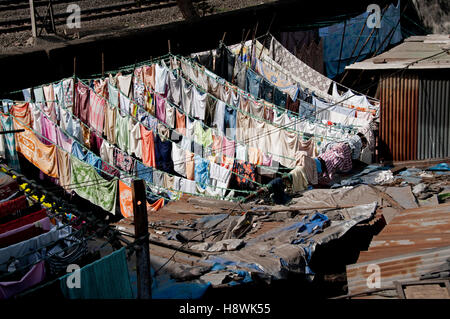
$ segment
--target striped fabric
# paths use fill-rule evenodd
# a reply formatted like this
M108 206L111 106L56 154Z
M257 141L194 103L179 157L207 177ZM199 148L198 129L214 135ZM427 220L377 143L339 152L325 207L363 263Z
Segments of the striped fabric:
M106 100L99 96L92 90L90 92L90 105L91 109L89 115L89 123L92 129L96 131L100 134L104 133L103 132L104 117L105 113Z

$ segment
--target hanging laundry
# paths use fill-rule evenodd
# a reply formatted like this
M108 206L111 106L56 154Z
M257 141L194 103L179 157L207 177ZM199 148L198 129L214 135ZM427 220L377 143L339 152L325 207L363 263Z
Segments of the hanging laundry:
M260 86L262 79L262 77L260 76L252 70L248 68L246 75L246 84L245 91L249 92L252 96L256 98L259 96Z
M32 102L31 95L31 88L26 88L28 89L23 89L22 92L23 93L24 101L28 102Z
M263 154L260 150L253 147L249 147L248 150L248 162L255 165L262 165L263 159Z
M81 279L80 288L75 289L67 287L68 277L72 274L67 274L59 279L61 291L66 299L132 299L133 295L126 258L126 251L124 247L92 263L85 266L79 270Z
M161 94L165 95L166 94L166 90L168 79L168 75L169 71L166 65L165 65L163 61L161 66L158 62L155 66L155 92Z
M308 181L306 177L305 168L302 166L297 166L288 174L290 174L292 181L292 190L294 193L305 190L306 189L308 185Z
M7 247L40 235L46 233L50 230L52 225L49 218L46 216L41 219L36 220L27 224L2 233L0 233L0 248Z
M149 89L154 90L155 88L155 64L150 65L152 66L144 65L143 68L143 78L145 86L151 88Z
M58 171L56 155L56 145L46 145L37 139L36 135L29 129L23 126L16 120L14 120L14 129L18 130L22 129L26 130L16 136L16 150L22 154L26 158L43 172L51 177L58 178Z
M175 108L168 103L166 103L165 106L165 121L168 126L173 129L175 126Z
M23 123L25 126L32 127L32 115L29 107L29 103L27 102L28 103L19 104L15 104L11 107L10 112L13 116Z
M218 101L216 105L215 111L214 114L214 120L212 124L212 127L214 127L220 132L224 134L225 134L225 111L226 105L223 101Z
M154 135L152 131L151 130L147 130L143 125L140 125L141 134L142 140L142 160L144 165L151 167L156 167L156 155L155 157Z
M176 131L182 135L186 135L186 118L185 114L181 113L176 109Z
M269 51L269 55L272 57L275 62L285 69L288 70L297 78L303 79L306 82L311 86L316 88L321 91L327 92L331 84L332 80L324 76L297 58L284 47L272 36L271 39L271 43Z
M156 118L158 119L164 123L166 123L166 114L165 99L162 97L158 95L155 95L156 105Z
M220 195L223 196L225 192L225 188L228 188L231 177L231 170L221 166L215 163L210 163L210 174L211 184L221 189Z
M90 88L81 82L78 82L75 87L76 94L75 95L75 103L73 111L74 116L80 119L85 124L89 123L90 99Z
M254 165L244 161L235 160L233 165L232 170L234 174L234 180L238 189L253 190L256 188L254 183L256 179L255 174L256 170Z
M102 208L112 214L115 214L117 190L117 179L115 178L110 181L106 181L98 175L97 171L91 166L81 161L73 155L71 158L71 173L70 184L75 185L74 190L79 196Z
M128 153L129 151L129 137L131 129L130 122L131 119L128 117L122 117L116 109L116 117L115 136L116 142L119 148L123 150Z
M0 299L7 299L22 292L27 290L32 287L44 281L45 277L45 261L40 261L31 267L29 271L18 281L0 282Z
M152 183L153 185L153 168L151 167L149 167L137 161L136 163L135 170L135 174L137 177L142 179L145 180L146 183L149 187Z
M204 190L209 183L209 161L197 155L195 157L195 180L198 185Z
M143 80L143 69L141 66L140 68L136 68L134 71L133 84L133 97L135 102L140 106L145 106L145 98L146 100L145 91L145 86Z
M229 138L223 137L222 142L222 153L227 156L233 158L235 157L235 142L236 141L232 140L227 139Z
M195 179L195 160L194 158L195 154L188 150L185 151L186 157L186 178L189 180L194 181Z
M41 123L42 137L43 135L44 139L42 139L42 142L47 145L50 145L57 142L56 132L56 128L55 124L44 115L42 116L41 117Z
M120 95L121 95L132 98L131 84L132 78L132 74L124 75L123 76L120 72L117 76L117 85L116 85L119 90Z
M182 78L178 76L175 75L173 71L169 71L168 85L168 89L167 98L173 103L178 106L180 106L182 95Z
M95 130L98 134L102 134L103 132L105 113L106 104L106 100L101 97L92 90L90 92L90 101L89 122L90 128Z
M120 92L119 95L119 104L120 114L125 117L125 116L133 114L132 113L132 103L130 99L123 93Z
M247 146L245 145L237 144L236 149L236 159L239 160L247 161Z
M240 89L245 90L246 77L247 67L245 64L238 59L236 59L233 74L234 79L233 83L237 85Z
M296 156L296 166L301 166L305 169L304 170L303 172L306 178L308 184L317 185L318 183L318 172L317 165L315 159L301 152L299 152Z
M322 179L323 183L327 183L334 180L335 173L344 173L350 171L352 167L351 150L349 146L345 143L337 143L328 150L317 156L324 161L326 168L326 172L323 172L319 179Z
M69 153L71 153L73 141L73 139L67 136L62 132L61 128L57 127L59 128L56 128L56 133L57 137L56 140L56 144L62 148L64 150Z
M43 111L52 121L56 121L56 105L54 92L53 85L52 84L42 87L43 89L46 103L44 104L43 105Z
M193 88L193 93L191 105L191 110L192 116L203 121L205 118L206 105L208 94L202 92L196 88Z
M171 155L172 142L168 140L164 141L160 139L159 135L156 135L154 139L155 159L156 164L156 168L163 171L168 173L172 173L173 171L173 165L174 165L172 160Z
M186 177L186 175L185 150L181 148L175 143L173 143L172 148L172 157L174 164L174 171L181 175L182 176Z
M14 212L19 211L25 209L28 205L28 203L25 195L23 195L16 198L2 202L0 202L0 218L3 218L14 213Z
M174 187L174 176L172 176L166 173L163 173L163 184L164 188L169 189L173 189Z
M71 190L70 186L70 171L71 173L70 164L70 153L64 151L60 149L56 149L57 164L58 168L59 184L61 186L68 192L72 191Z
M121 150L115 147L114 152L114 164L117 168L126 172L127 173L131 173L133 170L134 163L134 159L129 155Z
M126 218L134 217L133 216L133 208L132 191L131 187L119 180L119 191L120 201L119 199L121 214Z
M63 105L65 108L72 109L74 103L73 102L73 97L74 83L73 78L70 78L63 80L63 89L64 103Z
M192 110L192 102L194 94L193 91L195 90L194 86L183 79L182 78L181 91L182 89L181 100L181 108L183 109L184 113L190 116L192 113L191 108Z
M37 134L42 135L41 122L41 112L35 103L30 103L29 106L30 111L32 119L32 123L31 127ZM64 120L63 115L61 115L61 122L60 126L64 129L68 130L67 129L63 127L65 119ZM71 120L71 116L69 112L66 112L69 113L69 116ZM62 108L61 111L63 111ZM72 121L69 122L72 123Z
M236 136L236 120L237 110L226 106L225 109L224 123L226 136L231 139L234 140Z
M81 130L82 138L81 140L84 146L89 149L91 148L90 141L90 137L91 135L90 130L88 126L84 124L81 125Z

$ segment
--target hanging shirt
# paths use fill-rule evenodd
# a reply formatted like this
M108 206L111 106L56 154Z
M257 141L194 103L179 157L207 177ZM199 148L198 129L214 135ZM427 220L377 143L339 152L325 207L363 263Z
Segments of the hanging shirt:
M165 103L165 122L172 128L176 127L175 126L175 108L168 103Z
M114 162L114 152L115 146L106 141L104 141L101 146L100 151L100 156L102 160L111 164L115 163Z
M129 96L131 92L130 88L131 86L131 82L132 74L128 74L130 75L118 75L117 78L117 86L120 92L120 95Z
M247 146L245 145L237 144L236 149L236 159L239 160L247 161Z
M56 132L56 128L54 123L53 123L44 115L45 116L41 116L41 122L42 136L46 138L47 139L43 139L43 143L47 145L50 145L57 142Z
M154 143L154 135L152 131L151 130L147 130L143 125L140 125L141 134L142 140L142 160L144 165L151 167L156 167L156 161Z
M143 66L143 78L145 86L149 87L152 90L154 90L155 86L155 64L150 65L152 66L146 66L148 65Z
M142 143L141 132L140 128L141 124L140 123L136 123L131 130L130 135L130 150L131 154L134 154L137 158L141 159L142 157Z
M213 155L218 155L222 153L222 141L223 137L218 135L212 135L213 141L212 147L211 145Z
M94 129L97 133L101 135L103 132L105 113L106 102L102 97L98 96L95 92L91 90L90 93L90 106L91 108L89 112L89 123L92 129Z
M56 105L54 91L53 86L51 83L50 85L41 87L43 88L43 89L46 102L43 106L43 111L52 121L56 121Z
M179 174L185 177L186 177L186 175L185 150L180 147L175 143L173 143L172 146L172 157L174 164L174 170Z
M186 150L186 177L187 179L192 181L195 180L195 162L194 158L195 154L188 150Z
M108 101L111 106L118 107L119 105L119 92L117 88L115 88L108 80Z
M84 84L80 82L79 81L76 85L75 105L74 106L73 113L75 117L79 118L82 122L86 124L89 123L89 112L90 106L89 108L90 102L89 100L90 96L90 91L89 87Z
M193 114L191 112L192 105L193 95L194 88L193 85L187 82L183 79L182 80L182 86L181 107L184 111L185 114L189 115Z
M135 69L134 73L133 84L133 97L135 102L140 106L145 106L146 101L145 88L145 84L144 86L142 71L143 73L143 67Z
M121 150L116 148L114 150L114 165L118 168L126 172L126 173L130 173L133 171L134 163L134 159L130 156Z
M224 102L220 101L218 101L216 105L215 111L214 114L214 120L212 124L213 127L216 127L218 131L224 133L225 135L225 108L226 106Z
M236 141L232 140L227 139L229 138L223 137L222 142L222 151L224 155L229 157L234 158L235 156L235 142Z
M177 76L171 71L169 74L168 85L168 89L167 98L173 103L178 106L180 106L182 94L182 78Z
M166 92L166 88L168 80L168 72L169 72L168 68L164 65L162 67L159 63L155 65L155 92L161 94L165 94Z
M195 158L195 180L202 189L205 189L206 187L209 183L209 161L200 157L200 156L196 155Z
M73 88L74 90L73 83L73 78L70 78L63 81L63 89L64 103L64 107L71 109L73 106Z
M186 118L185 114L181 113L176 109L175 114L176 112L176 131L180 134L184 136L186 135Z
M103 131L108 141L113 144L116 143L116 136L115 132L116 120L116 112L115 108L110 106L111 105L107 105L105 108L104 125Z
M196 192L196 184L194 180L185 179L181 178L183 179L180 179L180 191L185 192L183 193L195 194Z
M73 142L73 139L67 136L62 132L61 128L57 127L56 129L57 141L57 145L64 149L66 151L70 153L71 153L72 146Z
M225 109L224 121L225 129L226 136L231 139L234 140L236 136L236 116L237 110L226 106Z
M205 119L206 102L207 100L208 94L204 93L200 91L196 88L193 88L192 108L191 113L192 111L192 116L201 120Z
M172 142L167 140L163 142L157 134L154 139L155 152L156 166L157 169L168 173L172 173L173 171L173 162L171 156L171 154Z
M35 103L30 103L29 106L30 111L32 119L32 124L31 126L34 131L41 135L42 135L41 122L41 112ZM61 127L63 125L62 121L61 123ZM70 114L69 112L69 116L71 120Z
M119 148L127 152L128 154L129 148L129 137L131 128L130 125L130 119L127 117L123 117L119 114L117 112L116 117L115 135L117 146L118 144Z
M165 99L158 95L155 95L156 105L156 115L157 119L158 119L164 123L166 123L166 114Z
M137 161L136 164L135 168L135 172L138 178L145 180L146 184L150 186L152 183L153 185L153 168L151 167L149 167Z
M233 166L234 177L236 184L239 189L244 189L251 190L255 189L255 185L256 184L252 183L256 181L256 170L254 165L244 161L239 161L235 160Z
M121 93L120 95L119 93L120 109L120 113L123 117L124 116L131 114L131 102L129 98L125 95Z

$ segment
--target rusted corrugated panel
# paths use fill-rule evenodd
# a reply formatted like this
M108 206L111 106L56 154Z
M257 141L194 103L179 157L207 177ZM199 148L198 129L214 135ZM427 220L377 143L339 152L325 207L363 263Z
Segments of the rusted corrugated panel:
M372 278L368 278L375 273L371 265L376 265L380 267L380 288L386 288L394 285L394 281L400 282L414 280L419 280L421 275L434 271L438 267L445 263L446 259L450 257L450 246L440 248L430 249L418 252L365 262L347 266L347 278L349 294L352 294L366 291L374 287L368 287L367 281L372 282Z
M450 203L429 207L423 207L405 210L397 214L379 234L373 238L368 250L361 253L356 264L347 266L347 276L349 293L353 293L368 290L367 279L373 272L368 271L368 265L377 264L381 270L381 287L391 286L393 281L417 280L423 274L444 263L446 258L450 257Z
M450 156L450 81L447 77L440 77L437 73L420 79L419 101L418 140L418 159L433 158L441 158Z
M417 74L401 72L393 75L382 75L380 82L380 99L381 111L380 124L381 140L385 142L392 156L393 160L400 161L417 159L417 145L418 93L419 79ZM382 154L380 155L385 157L387 156Z
M361 252L359 257L358 262L363 262L382 258L386 258L398 255L431 248L450 246L450 203L429 207L423 207L404 210L396 215L384 229L378 235L373 238L368 250Z

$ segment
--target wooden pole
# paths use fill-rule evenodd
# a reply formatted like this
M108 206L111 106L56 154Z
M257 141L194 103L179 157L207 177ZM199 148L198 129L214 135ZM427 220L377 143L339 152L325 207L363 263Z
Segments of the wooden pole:
M131 184L132 188L132 195L135 231L135 237L140 240L139 247L136 251L137 287L137 299L151 299L151 290L152 282L150 270L150 256L149 243L148 220L146 202L145 180L140 179L138 180L133 180Z
M101 60L102 66L101 65L102 69L102 78L104 78L105 67L104 66L104 51L102 50L101 56Z
M51 28L53 33L56 34L56 29L55 24L53 11L52 0L49 0L49 10L50 18Z
M33 38L36 38L37 36L36 22L35 15L34 0L29 0L30 10L31 22L32 30L32 34Z
M342 52L344 41L345 34L346 30L346 21L345 19L344 24L343 32L341 40L340 52L339 56L338 65L336 73L337 76L340 72L339 72L342 56Z
M168 40L168 52L170 55L171 51L171 42L169 38Z

